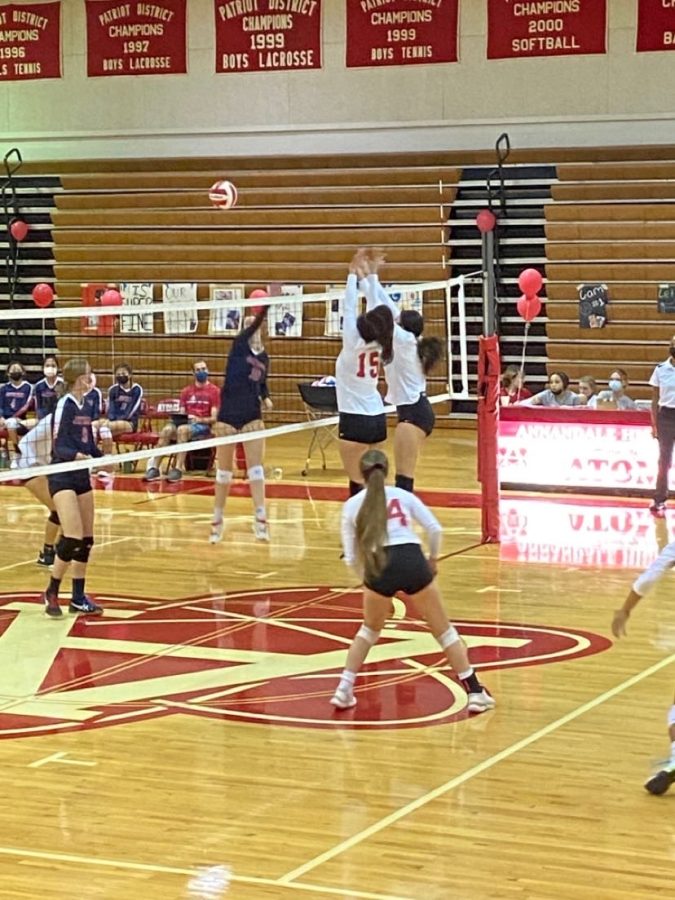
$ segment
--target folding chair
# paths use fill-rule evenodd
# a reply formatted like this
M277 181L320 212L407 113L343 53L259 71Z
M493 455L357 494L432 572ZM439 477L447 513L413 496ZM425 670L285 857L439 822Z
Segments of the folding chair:
M297 387L302 398L308 420L315 421L337 415L337 402L335 386L316 386L309 383L298 383ZM322 468L326 470L326 463L325 450L333 441L337 440L337 426L316 427L313 431L308 449L305 467L300 474L307 476L312 455L318 449L321 454L322 462Z

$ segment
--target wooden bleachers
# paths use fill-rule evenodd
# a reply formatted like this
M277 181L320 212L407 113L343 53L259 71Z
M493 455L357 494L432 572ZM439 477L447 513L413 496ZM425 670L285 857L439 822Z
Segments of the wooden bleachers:
M667 357L666 344L675 330L675 316L657 312L658 284L675 282L675 148L669 148L671 159L627 159L623 161L561 164L557 167L559 183L552 187L554 202L546 206L548 350L549 370L564 369L573 380L588 373L604 385L613 367L625 368L631 380L630 394L638 399L652 396L647 383L654 365ZM608 284L610 300L607 325L601 329L579 328L577 284L596 282Z
M446 278L441 213L453 200L459 168L446 163L444 154L426 153L233 160L203 159L67 162L43 165L61 178L62 192L57 195L53 223L56 286L60 304L78 304L82 283L155 282L155 300L160 300L162 282L198 282L198 299L208 299L210 284L245 284L246 292L271 282L302 284L306 293L325 291L327 285L343 283L353 249L360 245L383 246L389 261L383 277L392 282L422 282ZM230 339L208 336L208 314L200 314L198 332L192 335L114 336L114 358L130 361L150 400L177 394L188 381L192 360L204 356L219 384ZM298 420L304 414L296 383L333 373L340 339L324 337L325 303L306 304L302 339L269 338L266 343L272 359L270 389L276 406L270 422ZM85 352L100 373L111 370L111 342L82 333L78 320L59 321L58 348L62 358ZM238 207L227 211L213 209L206 196L211 183L227 176L239 189ZM443 294L426 303L425 313L430 333L445 334ZM440 371L430 391L445 391L445 374Z

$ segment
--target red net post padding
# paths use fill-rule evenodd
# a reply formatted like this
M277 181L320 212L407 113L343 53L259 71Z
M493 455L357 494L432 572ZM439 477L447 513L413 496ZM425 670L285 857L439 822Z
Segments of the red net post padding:
M478 478L481 485L481 521L482 543L499 542L499 490L498 467L498 433L500 390L500 356L497 336L480 337L479 346L478 375L478 435L477 450Z

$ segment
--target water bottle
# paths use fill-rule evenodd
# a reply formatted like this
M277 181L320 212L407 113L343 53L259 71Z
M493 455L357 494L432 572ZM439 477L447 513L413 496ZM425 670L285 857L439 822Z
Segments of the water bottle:
M7 469L9 466L9 456L5 440L3 439L0 443L0 469Z

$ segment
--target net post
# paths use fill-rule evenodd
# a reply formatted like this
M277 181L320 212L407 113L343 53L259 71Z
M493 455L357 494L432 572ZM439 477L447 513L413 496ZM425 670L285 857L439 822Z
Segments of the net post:
M483 283L483 333L479 340L477 421L477 449L478 479L481 485L481 543L499 543L499 486L498 463L499 389L501 368L498 337L495 333L496 320L495 311L494 232L488 229L482 233L482 243L484 278Z

